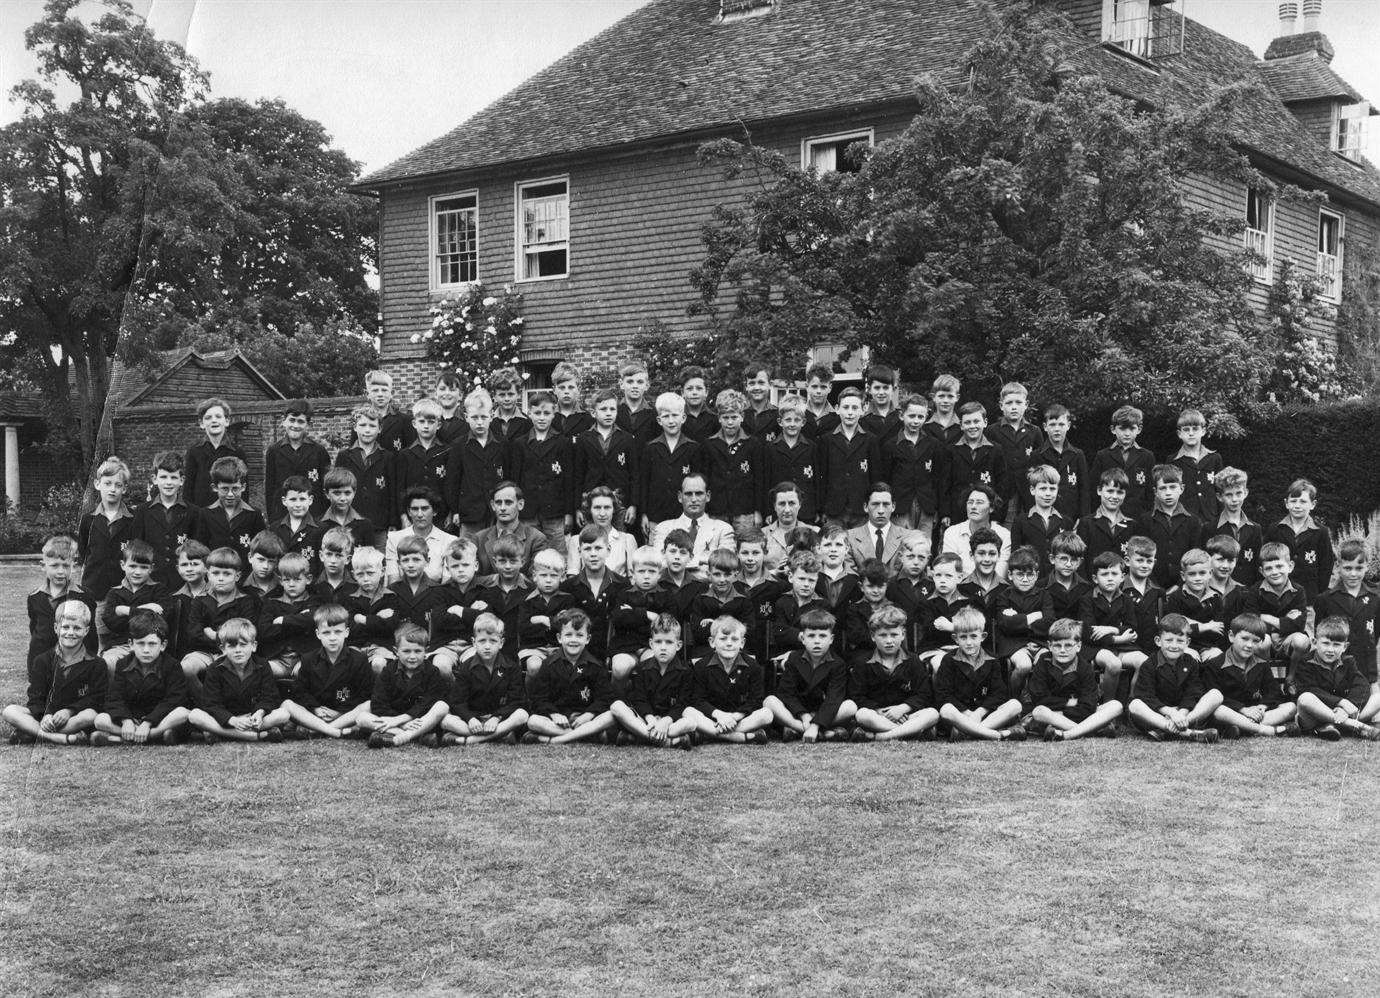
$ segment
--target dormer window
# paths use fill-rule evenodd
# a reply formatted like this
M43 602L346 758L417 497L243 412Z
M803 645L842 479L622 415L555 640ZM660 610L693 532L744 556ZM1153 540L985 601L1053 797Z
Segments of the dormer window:
M720 0L720 12L713 23L724 24L772 14L776 7L777 0Z
M1174 8L1174 0L1103 0L1102 38L1104 43L1139 59L1150 60L1181 53L1183 49L1184 20L1181 13Z
M1351 159L1358 159L1364 154L1367 143L1367 134L1371 109L1368 103L1363 102L1337 106L1332 146L1333 150Z

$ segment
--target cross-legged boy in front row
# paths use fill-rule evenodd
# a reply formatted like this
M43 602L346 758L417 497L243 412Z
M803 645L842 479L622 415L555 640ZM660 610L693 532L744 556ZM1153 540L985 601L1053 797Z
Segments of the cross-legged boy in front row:
M449 701L449 713L441 720L437 746L474 745L516 737L525 730L529 717L526 707L525 669L502 651L505 627L502 620L492 613L482 612L475 618L471 634L472 642L470 654L460 658L453 670L453 681Z
M284 701L283 706L300 729L333 738L354 735L364 730L359 725L360 716L367 707L374 682L374 672L364 651L347 646L351 621L350 611L336 603L329 603L315 609L311 615L317 647L302 655L295 676L292 698Z
M371 732L368 741L369 748L391 748L409 743L435 729L448 712L448 686L437 666L427 660L428 635L426 629L409 621L400 625L395 632L395 656L376 677L370 701L357 716L357 725Z
M29 662L27 703L7 705L0 716L16 730L10 739L11 744L31 743L40 740L56 744L86 744L109 685L106 662L86 648L85 642L92 625L92 611L84 601L72 599L59 603L54 614L55 647L39 654Z
M536 741L557 744L586 739L610 728L615 722L609 709L611 697L611 675L609 667L588 651L591 635L590 615L579 609L569 609L559 612L554 623L557 634L558 650L544 661L534 678L530 693L531 713L528 722L529 732Z
M683 715L691 701L692 679L690 671L681 656L681 625L672 614L662 613L651 623L647 650L640 657L629 677L626 696L613 702L610 709L615 720L642 742L660 747L693 748L692 734L696 726L695 719Z
M1211 743L1219 741L1219 732L1208 725L1223 700L1221 691L1204 687L1199 662L1188 654L1191 626L1187 618L1179 614L1166 614L1158 623L1155 642L1158 649L1155 656L1142 666L1136 675L1128 711L1132 723L1154 741L1177 740Z
M1361 717L1372 688L1353 657L1346 654L1351 630L1345 618L1334 615L1316 624L1312 655L1299 665L1297 675L1299 725L1303 731L1329 741L1337 741L1343 734L1380 741L1380 729L1365 722Z
M1063 618L1051 624L1049 632L1049 649L1038 656L1027 686L1027 694L1033 705L1032 720L1044 726L1044 741L1068 741L1092 735L1115 738L1116 730L1114 723L1124 710L1119 699L1109 699L1100 703L1093 649L1084 650L1081 638L1083 626L1078 620Z
M1268 630L1260 617L1250 613L1241 613L1231 620L1228 629L1229 644L1225 654L1201 663L1204 686L1219 691L1224 701L1213 713L1222 738L1233 739L1247 733L1269 737L1299 734L1299 725L1295 722L1296 706L1286 699L1280 679L1274 675L1269 663L1258 653Z
M765 697L764 704L782 727L783 741L801 738L808 742L824 740L846 740L850 735L844 726L854 718L856 706L847 696L847 668L843 660L831 651L837 618L825 609L811 609L800 617L798 627L802 650L786 654L775 694Z
M682 716L694 722L695 729L702 738L731 743L764 744L767 740L765 728L773 722L772 711L763 705L764 681L762 668L756 659L743 653L748 630L741 620L726 615L718 618L710 625L710 642L711 654L693 663L691 704L686 707Z
M1007 680L998 661L983 650L986 620L982 612L973 607L965 607L954 614L952 620L954 638L957 648L941 654L935 674L935 699L939 705L939 716L947 726L951 740L976 739L980 740L1023 741L1028 734L1020 722L1023 711L1021 700L1010 697Z
M216 633L222 654L213 661L202 676L199 706L189 711L189 723L205 733L208 742L227 740L248 742L267 741L281 742L284 737L283 727L289 723L290 716L283 703L271 665L267 660L257 655L257 633L253 623L244 618L234 618L220 625Z
M855 740L885 741L915 738L931 739L940 715L935 707L932 674L929 666L905 651L906 617L903 611L893 606L886 606L870 615L868 626L874 650L871 655L850 670L849 697L856 705L856 721Z
M182 740L189 717L188 690L184 673L176 658L167 654L169 627L164 615L147 610L137 610L128 620L126 631L132 649L116 663L102 711L96 717L92 744L179 744Z

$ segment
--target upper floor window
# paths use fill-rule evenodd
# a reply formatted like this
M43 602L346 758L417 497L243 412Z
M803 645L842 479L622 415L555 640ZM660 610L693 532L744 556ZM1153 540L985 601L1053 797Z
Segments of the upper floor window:
M1320 211L1319 217L1316 272L1320 283L1320 293L1328 299L1339 300L1341 293L1343 248L1344 244L1344 216L1324 209Z
M1261 258L1251 261L1249 269L1254 279L1268 283L1272 280L1274 203L1268 193L1258 188L1249 188L1247 194L1244 246Z
M568 178L557 178L517 184L517 279L523 281L567 277L568 273L569 187Z
M1141 59L1149 60L1183 52L1184 23L1182 14L1173 8L1174 0L1103 0L1102 38L1104 42Z
M857 154L848 150L854 146L871 147L874 141L873 130L869 128L855 131L807 139L802 144L802 169L811 170L821 174L829 172L857 172L862 164Z
M435 290L449 289L477 281L477 194L472 192L430 198L431 246L430 286Z
M1357 159L1366 153L1370 112L1370 104L1362 102L1354 104L1337 106L1335 120L1333 149L1348 158Z

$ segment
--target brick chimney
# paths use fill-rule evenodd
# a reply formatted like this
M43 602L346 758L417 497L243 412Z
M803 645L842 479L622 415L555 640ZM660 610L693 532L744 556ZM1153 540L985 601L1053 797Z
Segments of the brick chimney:
M1280 32L1267 48L1264 58L1270 60L1300 55L1310 54L1328 63L1332 61L1335 51L1329 39L1319 29L1323 0L1301 0L1303 18L1302 31L1294 34L1300 9L1300 0L1282 0L1279 5Z

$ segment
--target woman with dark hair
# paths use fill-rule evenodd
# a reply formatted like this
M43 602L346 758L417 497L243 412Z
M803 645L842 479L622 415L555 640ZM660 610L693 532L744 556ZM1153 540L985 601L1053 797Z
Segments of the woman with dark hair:
M597 486L583 494L583 523L603 528L606 532L609 551L606 567L624 577L628 575L631 555L638 545L631 534L617 529L614 525L622 522L624 509L616 491L606 486ZM574 575L580 571L579 540L577 532L567 540L567 574Z

